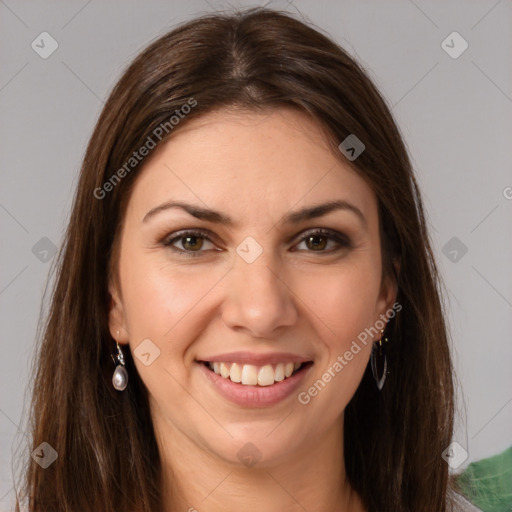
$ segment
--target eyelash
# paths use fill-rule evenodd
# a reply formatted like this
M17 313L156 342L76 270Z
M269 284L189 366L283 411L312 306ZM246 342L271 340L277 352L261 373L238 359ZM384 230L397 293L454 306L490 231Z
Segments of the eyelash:
M300 243L304 242L307 238L321 236L333 240L338 243L340 247L326 251L325 250L319 251L306 251L311 253L328 254L338 251L342 248L350 248L351 244L350 239L346 236L335 231L323 228L319 228L305 232L299 242ZM213 243L208 232L201 230L184 230L175 234L178 236L173 236L173 238L165 240L162 244L181 256L190 257L199 257L205 251L201 250L195 251L189 251L175 247L171 244L181 239L188 237L197 237L204 238Z

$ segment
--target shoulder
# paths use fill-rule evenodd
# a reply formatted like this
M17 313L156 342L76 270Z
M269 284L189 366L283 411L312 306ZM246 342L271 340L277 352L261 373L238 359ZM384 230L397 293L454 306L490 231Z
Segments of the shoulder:
M452 512L483 512L474 505L463 496L455 492L448 494L453 504Z

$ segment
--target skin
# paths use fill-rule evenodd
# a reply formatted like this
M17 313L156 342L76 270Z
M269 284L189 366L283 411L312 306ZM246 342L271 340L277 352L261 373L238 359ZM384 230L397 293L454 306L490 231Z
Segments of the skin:
M109 318L111 335L121 344L128 344L132 353L143 340L150 339L161 353L148 367L135 357L136 368L149 391L151 412L163 466L162 488L166 510L218 511L223 510L266 510L365 511L345 478L342 438L344 409L356 391L369 360L372 342L381 338L378 333L306 406L298 402L296 392L276 405L264 408L244 408L227 401L205 378L195 360L232 351L247 350L258 354L281 351L307 356L314 363L299 391L307 390L344 353L363 330L373 325L395 303L396 283L382 278L377 199L368 184L338 155L329 148L320 126L303 114L286 108L263 114L231 110L206 114L186 125L152 155L137 178L124 220L116 278L108 284L112 300ZM336 199L344 199L362 210L367 226L350 210L339 210L298 224L284 225L281 220L288 212ZM170 200L180 200L226 213L237 223L230 227L195 218L179 208L167 209L142 222L149 210ZM211 239L176 239L172 247L200 254L196 257L181 256L163 244L182 229L209 229ZM330 237L308 242L303 233L314 228L332 229L350 238L350 247L344 247ZM250 235L264 250L250 265L236 253L237 246ZM248 441L257 447L262 457L254 467L245 467L236 454Z

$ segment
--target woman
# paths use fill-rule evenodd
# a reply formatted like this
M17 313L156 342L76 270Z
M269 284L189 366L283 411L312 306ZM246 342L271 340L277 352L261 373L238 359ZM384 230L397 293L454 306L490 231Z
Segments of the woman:
M33 451L48 458L49 444L57 456L50 464L30 464L26 478L31 511L313 510L318 511L431 511L475 510L458 495L442 454L451 442L453 423L452 369L437 272L424 219L422 201L403 142L387 106L362 69L343 50L317 31L283 13L261 9L236 14L205 16L181 26L155 41L133 61L113 90L98 121L86 153L59 266L50 314L39 351L33 403Z

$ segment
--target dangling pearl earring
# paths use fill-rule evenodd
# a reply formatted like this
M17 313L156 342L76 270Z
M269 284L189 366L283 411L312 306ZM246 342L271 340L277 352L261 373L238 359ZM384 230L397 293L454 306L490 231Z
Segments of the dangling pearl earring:
M117 352L111 355L116 367L113 374L112 381L113 386L116 390L121 391L125 390L127 386L128 382L128 373L125 367L124 355L116 339ZM117 336L119 336L119 331L116 332Z

